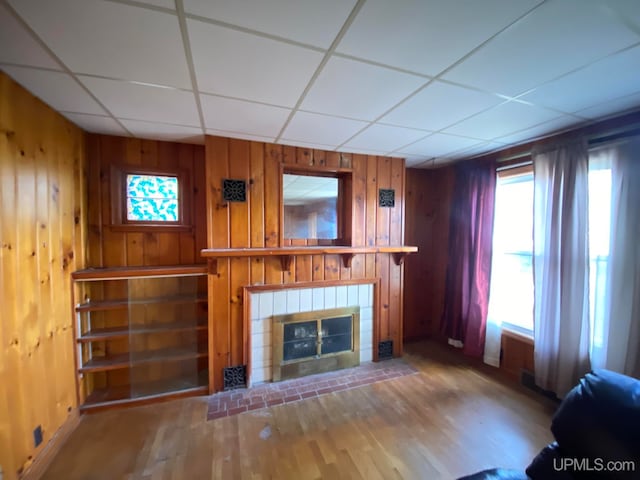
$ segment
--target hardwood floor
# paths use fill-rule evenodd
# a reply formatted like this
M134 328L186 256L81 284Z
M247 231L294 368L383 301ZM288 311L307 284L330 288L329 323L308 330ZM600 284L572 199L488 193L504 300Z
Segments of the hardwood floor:
M167 403L87 415L42 478L71 480L126 479L164 480L221 478L266 479L397 479L450 479L489 467L524 468L538 451L552 439L549 426L555 403L509 382L442 346L432 343L406 344L405 359L419 369L420 373L328 395L205 422L207 399L202 397L178 400Z

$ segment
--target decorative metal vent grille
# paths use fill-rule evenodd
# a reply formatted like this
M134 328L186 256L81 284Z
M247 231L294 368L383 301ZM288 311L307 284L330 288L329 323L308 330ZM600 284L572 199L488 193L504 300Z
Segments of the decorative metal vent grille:
M379 189L379 207L395 207L395 190L391 189Z
M380 341L378 345L378 360L384 360L393 358L393 340L387 340L385 341Z
M246 202L246 182L243 180L223 179L223 197L224 201L235 202Z
M231 390L239 388L246 388L246 365L237 365L239 366L227 367L223 369L224 380L223 387L224 390Z

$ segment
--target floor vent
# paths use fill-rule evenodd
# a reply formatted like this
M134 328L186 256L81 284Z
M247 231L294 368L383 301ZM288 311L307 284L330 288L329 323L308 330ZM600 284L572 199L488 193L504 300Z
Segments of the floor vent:
M240 388L246 388L246 365L239 365L237 366L227 367L223 369L224 382L223 387L224 391Z
M378 360L385 360L393 358L393 340L386 340L384 341L380 341L378 345Z

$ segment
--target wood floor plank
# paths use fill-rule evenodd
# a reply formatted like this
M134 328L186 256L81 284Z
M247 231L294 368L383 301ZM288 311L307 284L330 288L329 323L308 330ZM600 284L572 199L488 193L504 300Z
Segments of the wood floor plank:
M331 479L352 478L375 479L450 479L494 466L524 469L539 450L552 439L548 426L556 404L503 378L488 367L481 366L438 344L423 342L406 345L404 358L420 373L290 403L206 421L207 397L181 399L166 403L86 415L44 475L43 480L106 479L154 480L203 479Z

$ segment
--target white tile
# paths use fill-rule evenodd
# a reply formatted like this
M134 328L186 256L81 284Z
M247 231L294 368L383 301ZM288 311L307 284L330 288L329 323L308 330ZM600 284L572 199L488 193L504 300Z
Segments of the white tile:
M111 117L75 113L61 112L64 116L79 127L88 132L105 134L110 135L123 136L127 135L126 131Z
M268 375L269 369L265 368L253 368L251 374L251 382L252 384L256 384L268 381L271 378Z
M194 20L188 20L188 24L194 63L200 91L215 94L263 102L286 107L294 106L322 59L321 53L278 41L262 38L242 32Z
M605 117L616 113L640 107L640 91L633 94L617 98L608 102L606 102L575 112L579 115L587 118L594 119Z
M347 288L347 304L350 306L356 306L360 304L359 299L359 289L360 285L349 285Z
M272 365L272 352L271 347L257 347L252 350L252 355L251 359L253 367L258 368L267 367Z
M290 289L286 291L287 295L286 301L287 305L286 313L296 313L300 312L300 289Z
M250 307L251 310L250 315L251 320L256 320L260 318L260 301L261 293L249 293Z
M272 321L270 317L266 318L260 318L251 322L251 335L268 335L271 331L271 325Z
M336 288L336 308L343 308L348 306L347 287L348 286L339 286L337 287Z
M273 311L274 315L280 315L286 313L287 305L287 291L276 291L273 295Z
M455 135L472 136L484 140L491 140L538 124L560 116L560 114L543 108L514 101L510 101L461 122L443 131ZM470 142L466 146L460 142L460 148L472 146ZM450 152L441 152L445 154Z
M532 92L520 98L528 102L568 112L575 112L637 91L640 87L640 46L607 58L575 72L537 88Z
M274 301L272 292L262 292L260 302L260 318L266 318L271 317L273 314Z
M431 0L367 0L362 9L338 46L337 51L401 68L432 75L438 73L523 14L541 0L484 0L480 9L471 3Z
M576 128L579 124L585 122L568 115L564 115L551 120L510 135L498 138L499 141L505 144L514 144L521 143L532 140L539 137L571 128Z
M60 0L53 2L43 2L39 0L12 0L11 4L56 54L72 71L184 88L191 88L182 38L177 17L170 14L113 2L94 0Z
M370 285L368 284L362 284L357 286L358 290L359 300L358 302L361 307L368 306L371 304L370 299L369 301L370 291Z
M442 156L455 151L481 143L481 140L458 136L451 135L440 133L436 133L408 146L403 147L400 151L402 153L425 155L429 157L433 157Z
M61 69L58 64L40 45L32 36L13 16L6 7L0 4L0 63L10 63L56 69Z
M191 127L171 125L144 121L120 119L120 122L132 133L134 137L165 141L199 144L204 144L204 137L201 130L196 127Z
M364 322L372 322L373 316L373 307L365 307L360 309L361 321Z
M274 143L275 138L271 137L267 137L236 132L219 130L211 129L206 129L207 135L218 136L248 140L260 142Z
M312 311L312 289L307 288L300 290L300 312Z
M373 357L372 356L372 349L368 349L364 350L360 349L360 361L361 363L368 362L372 361Z
M368 124L366 122L330 116L298 111L293 117L291 121L283 133L283 142L287 143L292 140L300 142L308 142L316 144L329 145L340 145Z
M373 338L373 334L372 330L364 330L366 331L361 331L360 337L361 345L363 348L367 348L371 349L372 348Z
M29 91L56 110L100 115L106 115L106 113L94 99L69 75L64 73L41 70L30 68L2 66L2 70Z
M202 94L200 98L207 129L218 130L223 130L270 138L276 137L290 114L289 109L250 102Z
M364 120L373 120L391 108L397 103L428 81L425 78L349 59L338 57L332 57L326 64L302 103L301 108L306 111L335 115Z
M385 125L373 124L346 143L342 148L347 150L362 149L377 149L382 152L391 152L403 146L416 141L427 136L431 133L423 130L418 130Z
M383 117L380 121L382 123L435 131L446 127L476 113L505 101L504 99L498 96L441 82L435 81Z
M80 79L87 87L111 112L115 117L136 120L200 127L200 121L196 106L194 93L169 88L165 88L91 77L81 76Z
M312 293L312 311L321 310L325 308L324 303L324 288L313 288Z
M509 95L518 95L542 83L638 42L638 35L631 30L622 26L618 18L608 14L600 2L585 2L581 0L565 0L544 3L532 13L493 39L470 57L444 75L445 79L478 87L484 90Z
M267 2L260 0L237 1L229 0L185 0L184 4L186 12L277 36L312 45L327 48L332 42L347 18L356 0L324 0L320 2L313 0L271 0Z
M329 309L336 308L336 287L324 287L324 308Z

